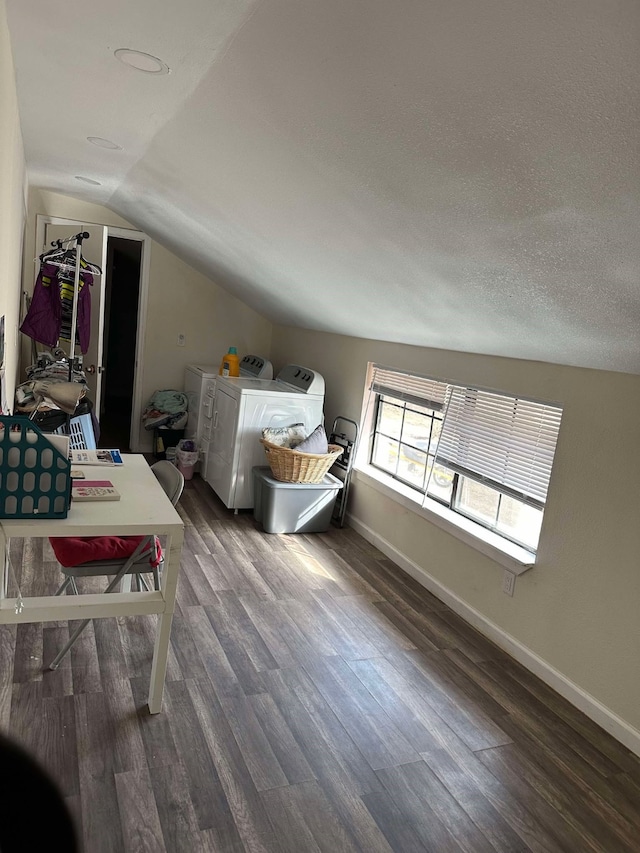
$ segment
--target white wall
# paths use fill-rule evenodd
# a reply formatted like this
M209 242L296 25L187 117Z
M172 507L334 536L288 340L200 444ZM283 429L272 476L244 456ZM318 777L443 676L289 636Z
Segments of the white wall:
M240 353L254 352L267 355L271 345L272 325L256 312L185 263L155 241L151 241L150 283L144 348L143 401L147 401L156 389L183 389L185 366L190 363L218 364L230 345L235 345ZM30 193L25 251L25 272L24 289L30 291L35 277L33 260L43 247L35 247L35 226L37 213L77 220L86 224L94 223L129 228L133 227L107 208L74 198L43 190L35 190ZM141 429L141 449L151 449L151 434ZM186 335L185 346L177 346L178 333Z
M4 0L0 0L0 259L0 316L5 316L5 362L4 371L5 397L8 408L12 410L18 363L18 332L22 238L26 213L24 194L25 178L25 165L16 94L11 48L6 20Z
M587 712L623 740L640 751L640 681L637 674L640 657L640 499L640 376L391 344L275 326L272 356L276 368L290 360L321 371L327 383L326 418L329 425L337 414L359 420L368 360L457 382L468 383L561 403L564 410L536 567L518 578L513 599L501 593L502 569L489 558L379 493L361 480L354 479L349 512L400 555L462 604L469 617L475 610L491 632L513 651L512 641L543 668L566 684L565 694L577 701L583 691ZM599 716L598 702L607 709Z

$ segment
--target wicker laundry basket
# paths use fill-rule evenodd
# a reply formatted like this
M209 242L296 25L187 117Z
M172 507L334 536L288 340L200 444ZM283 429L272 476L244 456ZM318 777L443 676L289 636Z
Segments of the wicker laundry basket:
M328 454L316 454L299 452L294 449L279 446L264 439L260 439L265 449L266 457L274 478L282 482L315 484L320 483L338 457L342 454L344 448L337 445L328 445Z

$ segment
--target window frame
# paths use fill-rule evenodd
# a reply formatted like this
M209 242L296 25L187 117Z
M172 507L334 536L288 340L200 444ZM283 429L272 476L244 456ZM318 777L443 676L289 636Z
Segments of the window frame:
M428 400L421 400L414 395L399 393L376 384L376 370L383 370L392 375L416 377L407 371L396 371L370 364L368 387L365 392L363 434L368 440L361 443L361 451L357 454L355 466L358 475L369 475L375 483L386 485L385 493L394 491L422 513L428 516L435 514L446 523L439 526L463 528L465 535L461 537L467 539L469 534L487 543L493 557L496 551L505 553L507 567L512 570L515 558L518 573L534 564L539 544L539 533L535 546L508 533L500 524L501 510L508 511L504 506L505 498L539 510L541 529L546 502L525 499L508 488L502 490L499 484L450 469L452 476L450 495L448 500L431 491L432 475L430 471L437 462L438 444L432 449L433 424L440 421L440 435L447 415L446 406L441 411L431 408ZM430 410L430 432L426 450L421 447L414 448L427 454L422 487L398 473L401 446L413 446L403 432L407 412L417 409ZM484 520L465 509L460 503L465 476L471 481L481 483L498 496L493 521ZM398 444L398 462L394 473L374 461L374 455L378 435ZM402 411L400 429L396 438L380 429L380 410L385 403ZM487 391L515 401L524 400L535 405L552 407L559 411L557 431L562 417L562 407L558 404L521 398L504 392ZM424 377L425 380L460 389L486 391L469 386ZM556 431L551 458L552 463L558 436Z
M426 495L426 484L424 490L417 487L409 480L403 478L398 472L398 465L396 466L396 471L393 475L386 469L372 461L376 448L376 436L381 435L390 442L398 442L398 464L400 460L402 446L409 447L419 453L424 453L427 457L426 476L428 469L428 460L432 459L435 463L435 452L429 451L434 440L433 435L434 423L438 422L442 424L443 418L438 416L436 410L430 410L431 414L427 416L430 420L428 445L426 450L411 443L408 439L402 440L402 432L408 405L426 409L430 408L403 400L396 398L383 399L386 395L376 392L374 417L373 418L374 427L371 434L371 446L369 454L369 464L389 474L394 479ZM380 420L380 408L384 405L393 406L402 410L402 423L400 433L400 438L396 439L395 437L383 432L377 428ZM408 410L420 414L415 408Z

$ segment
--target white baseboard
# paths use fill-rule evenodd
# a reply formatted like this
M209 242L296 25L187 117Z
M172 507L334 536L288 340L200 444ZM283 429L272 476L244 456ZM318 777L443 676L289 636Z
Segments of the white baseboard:
M569 679L530 649L498 626L443 585L436 579L370 528L349 513L348 524L414 579L447 605L467 622L524 666L636 755L640 756L640 732Z

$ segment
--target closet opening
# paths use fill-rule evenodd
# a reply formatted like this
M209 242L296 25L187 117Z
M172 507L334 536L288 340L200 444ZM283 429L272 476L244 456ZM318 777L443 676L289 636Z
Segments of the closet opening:
M125 452L130 450L130 438L134 405L134 386L136 366L136 350L138 326L138 313L141 279L143 243L139 240L108 236L104 302L104 326L102 394L99 419L100 423L99 447L118 448Z

